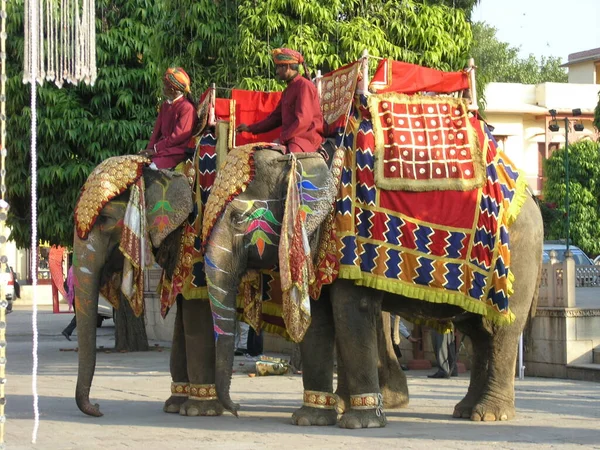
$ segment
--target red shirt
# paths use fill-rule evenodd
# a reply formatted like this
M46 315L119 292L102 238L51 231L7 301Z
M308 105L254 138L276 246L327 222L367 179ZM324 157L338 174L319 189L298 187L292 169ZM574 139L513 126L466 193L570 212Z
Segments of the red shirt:
M197 120L196 112L192 103L184 97L180 97L171 103L165 101L162 105L149 142L147 148L150 149L156 149L156 154L151 156L152 160L158 168L174 168L177 164L185 159L185 151L189 148L193 148L192 134Z
M289 152L315 152L323 141L323 118L320 106L317 90L313 83L305 78L298 75L290 81L287 87L283 92L280 102L274 111L263 120L249 126L250 131L255 134L263 133L274 129L280 126L282 127L280 138L281 143L287 146Z

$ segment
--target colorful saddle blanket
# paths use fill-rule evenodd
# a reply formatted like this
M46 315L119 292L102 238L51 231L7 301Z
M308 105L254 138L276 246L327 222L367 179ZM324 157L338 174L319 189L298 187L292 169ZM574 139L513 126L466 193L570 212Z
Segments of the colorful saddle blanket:
M338 254L340 261L340 277L353 280L357 284L432 302L458 305L467 311L481 314L499 323L506 323L514 320L508 304L513 276L510 270L509 236L508 227L516 218L525 198L526 182L503 152L497 149L495 141L483 123L473 118L469 118L485 162L485 184L477 189L459 191L453 190L422 192L394 191L376 188L376 160L380 156L366 97L358 98L346 144L347 148L338 196L336 218Z
M123 155L109 158L99 164L89 176L85 183L75 207L75 220L76 232L80 239L86 239L100 212L108 202L122 193L141 176L143 167L151 162L148 158L137 155Z

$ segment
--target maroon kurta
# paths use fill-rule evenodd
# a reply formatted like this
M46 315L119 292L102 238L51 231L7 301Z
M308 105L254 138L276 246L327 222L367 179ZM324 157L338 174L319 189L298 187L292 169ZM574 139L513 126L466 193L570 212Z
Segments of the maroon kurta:
M269 131L281 126L280 142L287 146L289 152L315 152L323 141L323 118L320 106L317 90L313 83L298 74L287 86L278 105L274 111L263 120L249 126L250 132L257 134Z
M165 101L162 105L157 119L147 149L156 149L156 154L150 156L158 168L174 168L177 164L185 159L185 152L189 147L193 148L192 135L197 119L193 104L183 96L171 103Z

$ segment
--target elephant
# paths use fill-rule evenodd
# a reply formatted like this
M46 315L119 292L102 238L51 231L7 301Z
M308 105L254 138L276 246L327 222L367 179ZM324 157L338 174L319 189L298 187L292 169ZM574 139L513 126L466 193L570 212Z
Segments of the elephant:
M320 299L310 299L311 322L300 344L303 365L304 405L293 414L292 423L299 425L337 425L347 428L383 427L387 423L382 407L378 363L381 341L381 310L414 318L440 320L451 323L474 342L470 384L466 395L455 407L453 416L477 421L506 420L514 417L514 377L518 339L529 317L534 314L541 264L543 225L540 212L532 197L524 194L522 209L510 227L511 270L515 277L510 303L515 320L509 324L498 324L479 314L467 311L457 305L433 303L356 285L350 280L338 279L325 290ZM275 223L282 224L284 207L282 192L287 166L272 164L278 157L264 150L256 158L256 179L243 193L224 208L206 239L206 254L211 263L206 269L210 295L217 301L210 301L216 323L223 333L216 338L216 378L217 396L225 409L237 415L239 405L233 402L229 394L234 350L231 336L235 311L235 293L231 287L238 286L240 277L246 270L270 267L277 262L276 245L269 246L260 255L246 224L260 203L268 202ZM334 347L337 347L339 408L345 411L338 422L333 391L333 373ZM312 394L319 398L320 404L306 400ZM275 245L279 229L272 236ZM355 404L357 396L364 404Z
M74 237L73 252L73 262L75 279L75 300L77 315L79 368L76 389L76 403L83 413L93 416L101 416L99 405L90 403L89 397L96 364L96 320L99 289L116 272L122 272L124 257L120 248L123 232L123 222L132 190L132 186L111 198L107 194L112 185L119 184L120 178L129 172L141 174L145 186L146 218L149 225L148 232L158 262L165 267L173 268L179 246L181 224L186 220L193 208L191 190L187 178L180 174L168 171L157 171L144 167L150 161L138 156L112 157L102 163L103 169L97 168L84 185L75 214L77 230ZM178 300L170 363L170 370L173 381L172 394L166 401L164 407L165 412L178 412L185 415L216 415L222 413L222 408L217 400L190 398L184 391L186 386L205 386L214 384L214 341L210 308L207 301ZM104 180L99 183L97 171L112 175L109 184ZM108 201L99 205L99 197ZM82 227L86 228L86 233L80 232ZM83 198L86 191L89 195Z
M76 211L76 231L73 244L73 263L75 279L75 299L77 314L79 367L75 397L77 405L83 413L98 417L103 415L98 404L92 404L89 399L96 363L96 321L98 296L101 286L110 281L113 273L122 273L124 260L122 249L123 224L132 190L131 186L119 194L106 195L114 180L108 186L95 175L84 185ZM220 416L225 409L214 393L215 377L215 341L213 331L213 318L209 302L204 299L184 299L179 295L170 357L171 389L172 394L165 402L163 410L168 413L178 413L185 416ZM145 186L146 219L149 224L158 224L163 226L150 226L148 232L157 261L168 273L172 273L180 246L181 227L193 208L191 190L185 177L171 171L159 171L143 168L148 160L134 156L111 158L100 165L104 168L93 171L108 174L132 172L140 174ZM386 394L387 405L396 406L407 403L404 374L400 371L392 349L389 334L381 333L382 364L379 369L382 389ZM284 166L286 161L274 162L281 154L263 149L258 156L257 177L263 178L270 169L269 164ZM320 167L321 175L328 174L321 158L304 162L303 168L312 173L312 167ZM314 183L327 186L329 181L326 175ZM316 229L318 220L313 218L310 226L311 234ZM275 260L268 250L262 263ZM105 203L99 205L90 198L105 198ZM85 228L85 234L79 228ZM88 197L82 196L87 191Z

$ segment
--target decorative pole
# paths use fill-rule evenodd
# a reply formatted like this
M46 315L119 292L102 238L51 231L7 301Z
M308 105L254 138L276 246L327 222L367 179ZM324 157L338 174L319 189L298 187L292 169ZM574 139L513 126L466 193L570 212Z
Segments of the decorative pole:
M24 67L23 82L31 86L31 145L30 149L31 165L31 268L33 295L32 323L33 337L32 353L33 357L32 378L32 387L34 418L34 425L32 435L32 443L36 443L39 426L39 411L37 385L38 358L37 293L37 249L38 245L37 224L37 84L42 85L46 81L53 81L59 89L66 82L75 84L81 81L93 86L97 75L96 61L95 0L25 0L24 23ZM5 13L2 19L3 32L2 37L6 38L6 32L4 27ZM5 0L1 0L3 8ZM3 81L7 76L3 73Z
M6 6L6 0L0 0L0 259L2 262L9 263L5 254L7 237L5 235L5 222L9 206L5 200L6 186L5 182L6 176L6 158L7 154L6 145L6 39L6 19L7 15ZM0 288L0 448L5 448L4 444L5 424L6 419L5 412L6 356L6 309L8 304L4 290L4 284Z
M566 247L566 254L569 255L570 241L570 193L569 166L569 161L568 138L569 121L568 117L564 117L565 125L565 170L566 192L565 200L566 220L566 236L567 240Z

